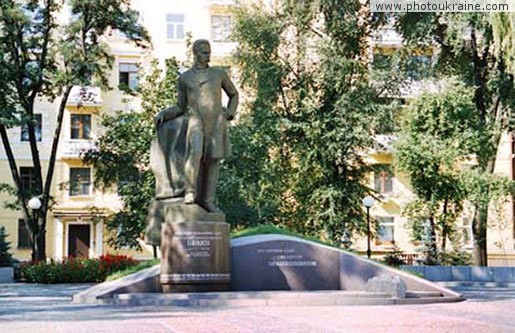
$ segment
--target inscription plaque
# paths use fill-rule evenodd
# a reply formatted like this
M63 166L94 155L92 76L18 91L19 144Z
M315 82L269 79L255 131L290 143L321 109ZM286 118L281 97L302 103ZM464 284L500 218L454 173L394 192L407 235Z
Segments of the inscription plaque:
M257 248L257 255L269 255L270 257L268 262L268 266L272 267L276 266L277 267L313 267L317 266L317 261L306 258L305 255L296 253L296 249L292 248L283 249Z
M238 290L336 290L340 289L339 264L339 254L331 249L308 242L283 240L282 239L237 245L232 247L232 271L231 290Z
M178 223L167 223L162 226L162 251L160 280L165 292L184 291L226 290L230 281L229 252L229 224L220 222L180 222Z

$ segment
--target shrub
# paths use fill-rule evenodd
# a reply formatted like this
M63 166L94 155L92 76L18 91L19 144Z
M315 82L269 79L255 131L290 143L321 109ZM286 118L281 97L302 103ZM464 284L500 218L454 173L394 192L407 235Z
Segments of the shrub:
M383 260L385 264L390 266L397 267L401 265L406 265L406 263L402 258L403 253L399 248L395 246L395 248L390 252L383 257Z
M136 264L136 263L131 257L122 255L111 255L107 254L95 259L69 258L62 261L36 262L24 264L21 268L21 280L26 282L35 283L76 283L99 282L105 281L106 277L114 272L125 269Z
M130 266L129 268L123 270L117 271L109 275L106 279L106 281L112 281L133 273L138 272L138 271L152 267L160 263L160 259L156 259L152 260L149 260L141 262L134 266Z
M466 252L457 250L453 250L453 251L445 253L440 253L439 256L440 261L442 265L455 266L468 266L472 264L472 258L471 254Z
M10 252L10 244L7 240L7 236L8 236L5 230L4 226L0 227L0 267L6 266L10 266L12 263L12 256Z

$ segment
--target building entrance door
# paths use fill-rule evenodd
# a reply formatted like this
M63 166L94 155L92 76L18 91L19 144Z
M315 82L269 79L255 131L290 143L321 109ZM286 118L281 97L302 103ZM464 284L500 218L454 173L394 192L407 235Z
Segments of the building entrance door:
M68 257L82 257L87 258L89 257L90 241L90 225L81 225L69 224L68 241Z

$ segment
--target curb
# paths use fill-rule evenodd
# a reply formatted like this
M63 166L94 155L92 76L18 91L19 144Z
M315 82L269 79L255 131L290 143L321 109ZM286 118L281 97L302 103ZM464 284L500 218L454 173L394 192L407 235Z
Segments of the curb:
M394 298L386 293L380 293L345 291L298 292L290 291L283 291L269 292L239 292L166 294L156 293L141 293L119 294L109 300L104 299L100 302L114 305L137 306L170 306L190 308L219 307L294 306L326 306L371 305L402 305L413 304L446 303L464 301L462 297L434 295L424 293L420 294L412 291L407 293L408 298Z

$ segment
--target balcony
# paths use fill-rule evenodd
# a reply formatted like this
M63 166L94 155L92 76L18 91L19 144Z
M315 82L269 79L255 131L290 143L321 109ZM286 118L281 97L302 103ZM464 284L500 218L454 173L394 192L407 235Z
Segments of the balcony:
M102 102L101 93L101 89L98 87L87 86L83 87L79 86L74 86L71 91L70 95L67 102L67 106L88 107L96 107L101 106Z
M385 47L402 47L403 40L401 35L400 35L395 31L391 28L384 28L379 30L374 34L373 38L373 42L376 46Z
M80 158L80 155L88 150L95 148L94 140L61 140L59 147L59 152L58 157L62 159L76 159Z
M373 147L373 151L377 153L392 153L393 151L393 144L396 139L396 135L375 135L374 138Z
M436 93L442 91L444 88L444 82L440 81L436 82L431 80L419 80L421 81L413 80L406 80L400 89L400 95L405 98L414 98L419 96L423 93Z

